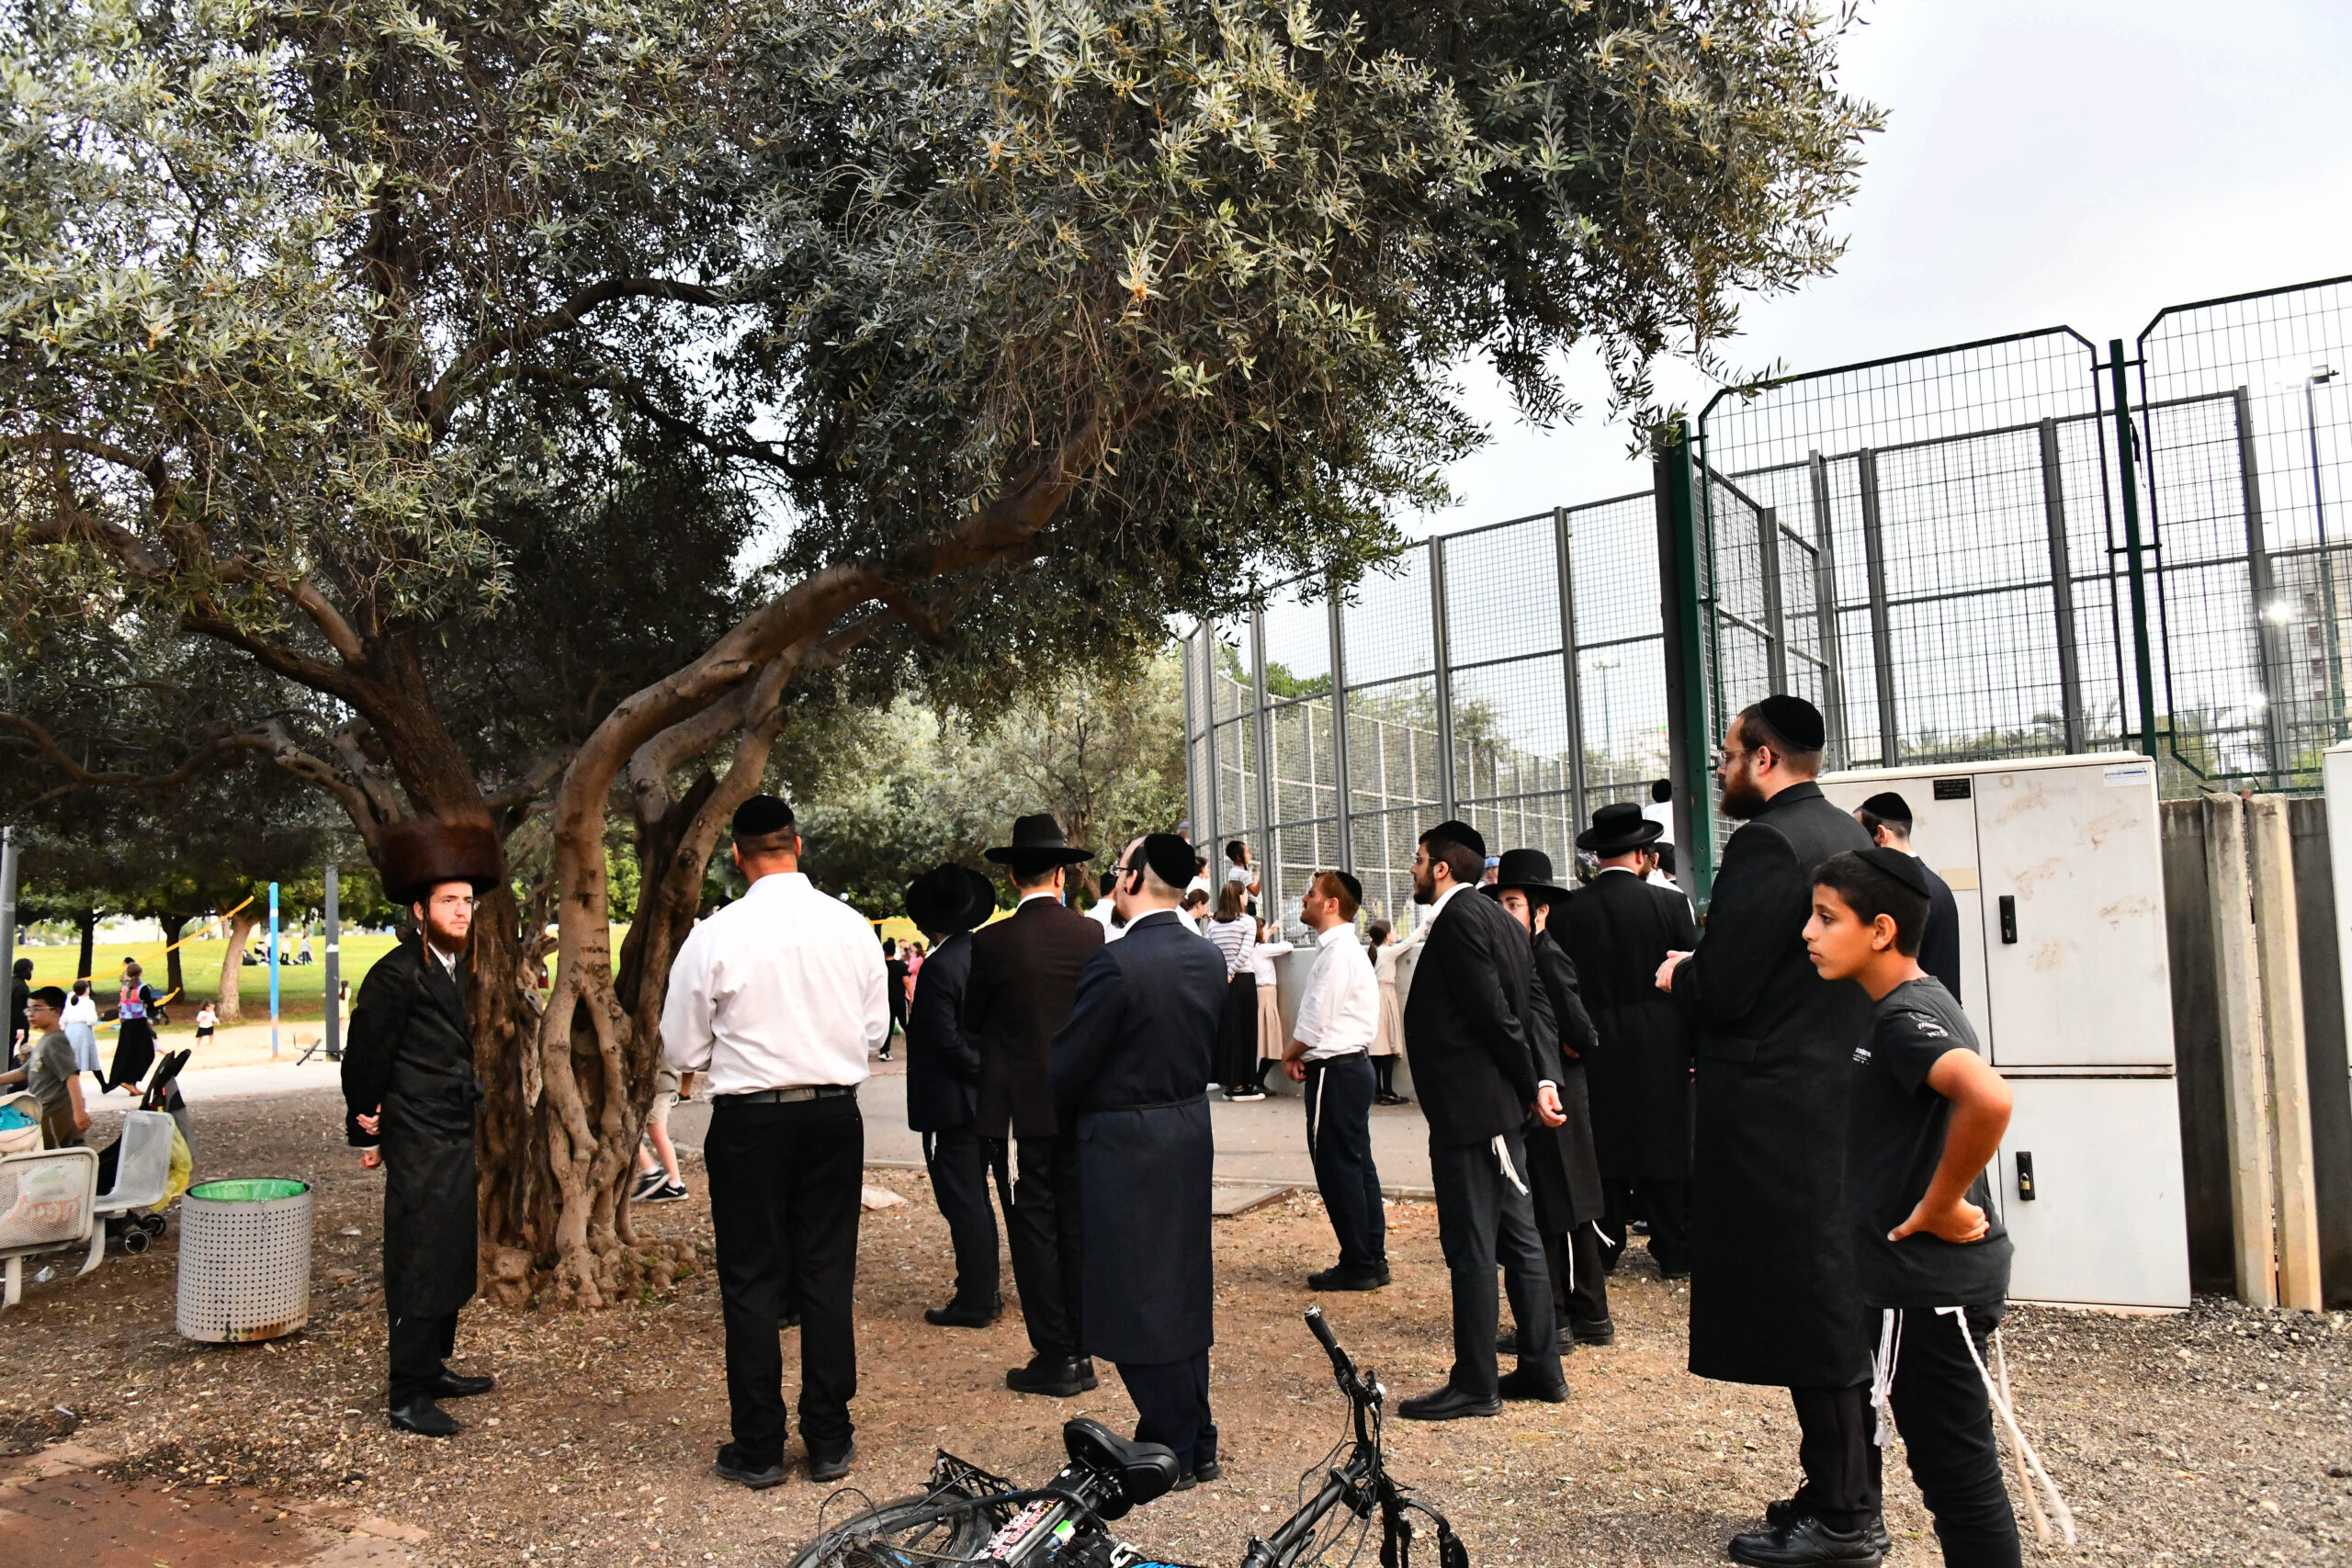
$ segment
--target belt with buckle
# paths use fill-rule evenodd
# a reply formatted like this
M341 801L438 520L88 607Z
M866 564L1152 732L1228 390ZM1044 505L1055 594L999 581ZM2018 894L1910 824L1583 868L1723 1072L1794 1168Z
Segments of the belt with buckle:
M778 1103L793 1103L820 1099L856 1095L856 1087L838 1084L773 1089L722 1095L715 1098L745 1104Z

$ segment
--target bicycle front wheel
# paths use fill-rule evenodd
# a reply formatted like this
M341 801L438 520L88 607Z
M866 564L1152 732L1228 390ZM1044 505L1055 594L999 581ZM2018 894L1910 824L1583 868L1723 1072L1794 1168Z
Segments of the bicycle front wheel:
M934 1493L893 1499L838 1525L808 1545L791 1561L791 1568L928 1568L977 1559L992 1534L992 1523L980 1501L962 1495Z

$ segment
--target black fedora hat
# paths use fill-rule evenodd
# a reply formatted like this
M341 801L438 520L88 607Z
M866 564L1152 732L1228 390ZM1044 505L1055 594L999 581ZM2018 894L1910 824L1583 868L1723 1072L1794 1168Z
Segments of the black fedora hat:
M1664 835L1662 826L1644 816L1640 807L1627 801L1600 806L1593 814L1591 828L1577 836L1576 842L1577 849L1601 856L1614 856L1645 847Z
M1058 820L1049 813L1037 813L1016 818L1010 844L986 850L986 858L995 863L1015 866L1072 864L1082 863L1094 858L1091 851L1069 844Z
M1548 902L1568 897L1570 890L1554 884L1554 870L1549 855L1541 850L1522 848L1504 851L1498 859L1497 881L1483 886L1481 891L1498 899L1502 892L1516 889L1527 894L1533 902Z
M909 919L927 934L944 937L975 928L993 908L993 885L978 872L951 863L936 866L916 877L904 891L904 906Z

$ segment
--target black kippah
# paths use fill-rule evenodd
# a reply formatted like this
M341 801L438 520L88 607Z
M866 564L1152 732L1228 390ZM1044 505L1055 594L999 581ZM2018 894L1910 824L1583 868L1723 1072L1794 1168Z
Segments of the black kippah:
M1903 796L1894 792L1883 792L1869 798L1862 804L1861 810L1884 821L1909 824L1914 820L1913 812Z
M1755 707L1767 727L1792 749L1807 752L1822 750L1826 743L1826 723L1819 710L1805 699L1778 693L1763 699Z
M1450 841L1462 846L1483 861L1489 852L1482 835L1469 825L1457 819L1446 819L1430 829L1426 837L1430 839Z
M1190 842L1179 835L1171 833L1156 833L1144 836L1136 852L1142 862L1160 881L1176 889L1183 889L1195 874L1195 853Z
M1363 887L1359 879L1351 874L1341 871L1335 871L1330 874L1347 893L1350 901L1361 908L1363 900Z
M795 827L795 816L787 803L776 796L763 794L754 795L744 801L734 812L730 824L732 835L738 839L763 837L790 830Z
M1908 852L1885 847L1874 847L1853 852L1858 858L1923 899L1931 896L1921 862Z

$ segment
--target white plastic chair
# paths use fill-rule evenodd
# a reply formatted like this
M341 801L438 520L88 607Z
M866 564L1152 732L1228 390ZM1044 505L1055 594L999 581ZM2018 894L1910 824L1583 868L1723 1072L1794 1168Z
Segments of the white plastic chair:
M0 1284L0 1308L12 1307L20 1301L23 1258L66 1250L96 1241L96 1249L79 1272L87 1273L103 1248L104 1228L97 1224L95 1201L98 1155L93 1150L78 1147L0 1156L0 1260L5 1260L5 1282Z
M79 1273L87 1274L102 1259L106 1232L104 1222L159 1204L168 1187L174 1128L173 1117L162 1111L135 1111L125 1113L118 1151L114 1187L94 1198L93 1206L99 1224L93 1233L90 1254ZM149 1233L141 1230L135 1245L127 1231L124 1239L126 1252L145 1251Z

